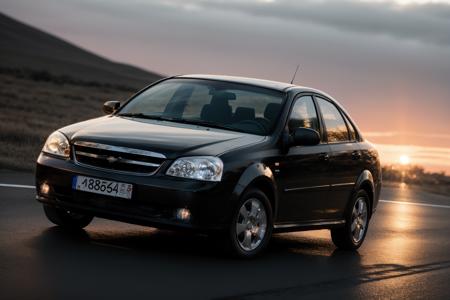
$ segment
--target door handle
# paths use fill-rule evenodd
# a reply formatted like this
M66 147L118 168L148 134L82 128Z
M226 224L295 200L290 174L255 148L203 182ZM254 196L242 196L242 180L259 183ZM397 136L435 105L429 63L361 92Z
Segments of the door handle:
M359 160L361 158L361 154L360 151L353 151L352 154L352 159L357 160Z
M324 161L328 161L329 159L329 154L327 153L320 153L319 155L319 159Z

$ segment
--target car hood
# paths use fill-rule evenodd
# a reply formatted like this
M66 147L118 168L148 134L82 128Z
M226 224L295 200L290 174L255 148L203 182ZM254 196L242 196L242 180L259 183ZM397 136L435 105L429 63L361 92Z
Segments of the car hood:
M180 156L197 155L213 155L215 156L233 149L261 142L266 138L261 136L207 127L189 124L185 124L166 121L150 120L112 116L106 116L99 118L90 120L74 124L60 129L60 131L67 135L71 142L82 141L86 141L153 151L161 153L170 158L175 158Z

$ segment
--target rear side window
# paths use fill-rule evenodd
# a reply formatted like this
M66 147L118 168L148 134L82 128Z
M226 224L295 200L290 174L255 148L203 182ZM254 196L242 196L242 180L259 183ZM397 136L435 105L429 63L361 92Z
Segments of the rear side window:
M330 102L326 100L321 98L316 98L319 105L322 115L325 124L328 142L333 143L338 142L349 141L349 135L346 124L341 114L335 105Z
M356 135L356 131L354 127L346 115L344 115L344 117L348 126L349 133L350 139L350 140L355 141L357 139Z
M298 98L295 103L290 116L288 123L289 130L291 133L297 128L301 127L313 129L320 132L318 119L316 111L313 100L311 96L303 96Z

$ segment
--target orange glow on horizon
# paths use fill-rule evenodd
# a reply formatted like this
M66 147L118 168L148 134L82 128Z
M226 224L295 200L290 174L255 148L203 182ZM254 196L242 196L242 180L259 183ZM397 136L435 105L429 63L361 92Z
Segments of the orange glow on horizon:
M428 147L423 146L407 145L381 144L375 144L376 147L380 154L381 162L383 165L398 164L405 167L415 165L424 167L426 171L439 172L443 171L450 175L450 148Z
M401 165L406 165L410 164L411 161L409 156L407 155L402 155L399 157L399 161Z

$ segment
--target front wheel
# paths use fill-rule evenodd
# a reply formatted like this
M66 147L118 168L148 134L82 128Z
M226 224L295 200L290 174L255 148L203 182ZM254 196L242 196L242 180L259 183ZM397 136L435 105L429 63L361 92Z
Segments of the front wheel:
M259 190L255 189L251 189L244 194L235 210L229 231L229 237L233 253L239 257L243 257L248 258L253 257L260 253L267 245L270 239L272 233L273 225L272 210L270 202L265 194Z
M43 204L45 205L43 206L46 217L53 223L60 226L72 229L81 229L85 227L90 224L93 219L93 216L81 214Z
M364 190L359 190L353 197L346 214L346 223L344 227L330 230L333 243L339 248L349 250L356 250L361 246L366 236L369 223L369 198L367 194Z

